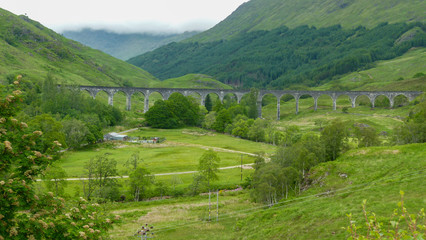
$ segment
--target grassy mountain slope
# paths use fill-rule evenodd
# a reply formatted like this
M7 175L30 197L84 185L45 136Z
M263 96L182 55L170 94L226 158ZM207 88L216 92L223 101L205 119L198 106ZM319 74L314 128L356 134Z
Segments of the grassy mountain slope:
M376 62L375 67L365 70L353 72L343 76L333 81L316 88L316 90L338 89L365 90L378 91L376 90L393 91L401 90L409 91L426 90L426 83L425 79L426 69L426 48L414 48L403 55L394 59L381 61Z
M201 74L188 74L186 75L181 77L169 79L160 82L155 85L155 87L174 88L196 88L219 89L231 89L233 88L228 85L224 84L209 76Z
M277 206L255 214L238 222L239 232L244 234L249 239L256 239L260 237L270 239L346 239L349 235L341 228L350 225L346 214L351 213L358 226L363 226L364 230L358 230L365 233L365 228L361 205L363 200L367 199L367 211L376 213L379 221L385 223L384 227L389 227L389 220L400 199L399 190L405 191L405 205L410 213L416 213L425 206L426 202L425 198L426 186L423 182L426 172L426 144L413 144L409 145L390 147L379 147L351 150L341 157L337 161L324 163L316 167L310 171L310 178L313 184L300 198L281 203Z
M199 32L187 32L180 34L173 34L155 35L146 33L142 34L137 33L131 34L121 34L109 32L102 30L83 29L79 31L66 31L62 33L66 37L82 43L95 49L98 49L115 57L124 60L126 60L130 58L155 49L168 43L176 41L177 42L193 36Z
M172 43L148 53L128 60L128 62L147 70L159 78L164 79L177 77L191 73L199 73L211 75L224 83L241 87L278 88L283 88L298 84L311 87L318 86L331 81L340 75L373 67L376 61L392 59L402 55L412 47L420 47L425 45L426 36L424 24L420 23L407 24L403 23L395 24L381 24L371 30L361 27L354 29L345 29L339 26L335 26L317 29L312 27L303 26L292 29L282 27L267 31L257 31L241 34L233 39L202 43L194 42Z
M32 81L39 81L46 78L47 74L51 74L60 83L67 84L90 85L119 86L151 86L157 82L156 78L147 72L141 69L96 50L84 46L74 41L69 40L25 16L17 16L5 10L0 9L0 81L4 81L17 74L21 74L26 78Z
M383 22L390 22L388 23L419 21L423 23L426 19L425 16L426 2L422 0L389 0L385 1L375 0L326 0L322 1L308 0L252 0L239 7L236 11L223 21L211 29L195 36L187 41L212 41L231 38L242 32L247 32L257 30L270 30L284 25L293 28L302 25L321 27L331 26L336 24L340 24L345 28L353 28L361 25L370 28L374 27Z

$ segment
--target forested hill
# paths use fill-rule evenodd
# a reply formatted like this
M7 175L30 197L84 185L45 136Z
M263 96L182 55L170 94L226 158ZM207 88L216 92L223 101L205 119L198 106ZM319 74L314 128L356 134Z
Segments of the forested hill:
M304 25L319 27L326 27L339 24L344 28L354 28L360 26L364 26L368 28L372 28L383 22L393 23L402 22L424 22L426 19L425 11L426 7L426 1L422 0L313 0L252 0L239 7L236 11L223 21L211 29L193 37L188 41L199 42L212 41L231 38L236 36L242 32L248 32L258 30L270 30L283 26L293 28Z
M245 88L251 87L268 88L284 88L296 85L311 86L317 86L330 81L336 76L362 69L372 67L376 61L381 60L392 59L405 53L411 48L425 46L426 40L426 25L417 21L416 23L397 23L391 24L383 23L371 29L360 27L352 29L344 28L339 25L323 28L303 26L290 29L284 26L268 31L264 30L242 33L232 39L201 43L195 42L173 43L143 55L130 59L129 62L146 70L161 79L177 77L190 73L200 73L212 76L224 83Z
M48 74L59 82L65 84L88 85L123 86L148 87L153 85L159 81L147 72L123 61L117 59L100 51L92 49L74 41L67 39L60 35L25 16L17 16L7 11L0 8L0 84L1 84L19 74L31 81L41 81L45 79Z

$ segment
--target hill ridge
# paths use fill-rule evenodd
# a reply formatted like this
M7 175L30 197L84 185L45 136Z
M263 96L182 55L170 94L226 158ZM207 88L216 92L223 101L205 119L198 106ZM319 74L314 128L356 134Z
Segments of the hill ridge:
M327 27L338 24L345 28L352 28L360 26L364 26L368 28L372 28L383 22L393 23L402 22L425 22L426 20L424 9L426 9L426 2L421 0L406 0L408 1L396 0L383 1L377 0L327 0L323 1L307 0L252 0L243 4L224 20L212 28L185 41L200 42L206 42L232 38L236 36L240 33L249 32L257 30L270 30L278 27L285 26L293 28L303 25L319 27Z

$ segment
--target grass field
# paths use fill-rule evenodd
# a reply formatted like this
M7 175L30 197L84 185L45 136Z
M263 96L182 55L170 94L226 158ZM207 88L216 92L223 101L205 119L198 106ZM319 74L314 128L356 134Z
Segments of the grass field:
M69 177L79 177L84 176L84 166L87 161L98 155L106 154L117 161L117 167L120 174L127 175L128 172L124 164L134 153L139 153L140 158L143 159L143 165L149 169L153 174L189 171L197 170L198 160L207 149L212 148L216 151L221 159L220 167L225 167L239 165L242 157L244 164L249 163L253 163L253 154L260 152L271 154L275 151L275 146L244 140L221 134L213 133L197 128L178 129L166 130L145 128L141 130L128 133L130 136L153 137L159 137L168 139L164 143L160 144L117 143L115 144L99 144L91 148L75 151L69 151L65 153L60 161L60 165L65 169Z
M376 212L379 221L387 223L399 200L399 190L405 191L405 205L410 213L416 212L426 205L424 178L426 177L426 144L413 144L404 146L388 147L377 147L351 150L335 161L321 164L310 171L310 179L315 182L297 198L281 202L271 208L256 204L249 201L249 193L245 191L226 193L219 196L219 222L207 222L208 212L208 196L161 200L150 202L115 204L108 206L114 213L123 215L124 224L110 232L113 239L129 239L140 226L146 223L153 225L156 229L157 239L346 239L349 235L342 228L350 224L345 214L352 213L357 224L361 226L363 219L361 203L366 198L368 211Z

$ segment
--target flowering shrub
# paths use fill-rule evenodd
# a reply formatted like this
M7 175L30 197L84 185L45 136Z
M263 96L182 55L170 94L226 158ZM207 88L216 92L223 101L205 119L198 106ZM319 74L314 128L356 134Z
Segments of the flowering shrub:
M20 77L19 75L14 83L12 95L0 92L0 210L0 240L9 239L102 239L106 234L106 230L112 227L112 224L119 221L119 217L109 216L102 212L98 205L89 203L83 199L79 200L76 206L70 208L63 199L54 197L52 193L47 193L40 196L35 195L32 185L38 175L56 158L60 143L55 141L50 143L42 142L39 138L44 134L40 131L29 131L27 124L14 118L19 108L19 104L22 100L22 92L18 90Z

